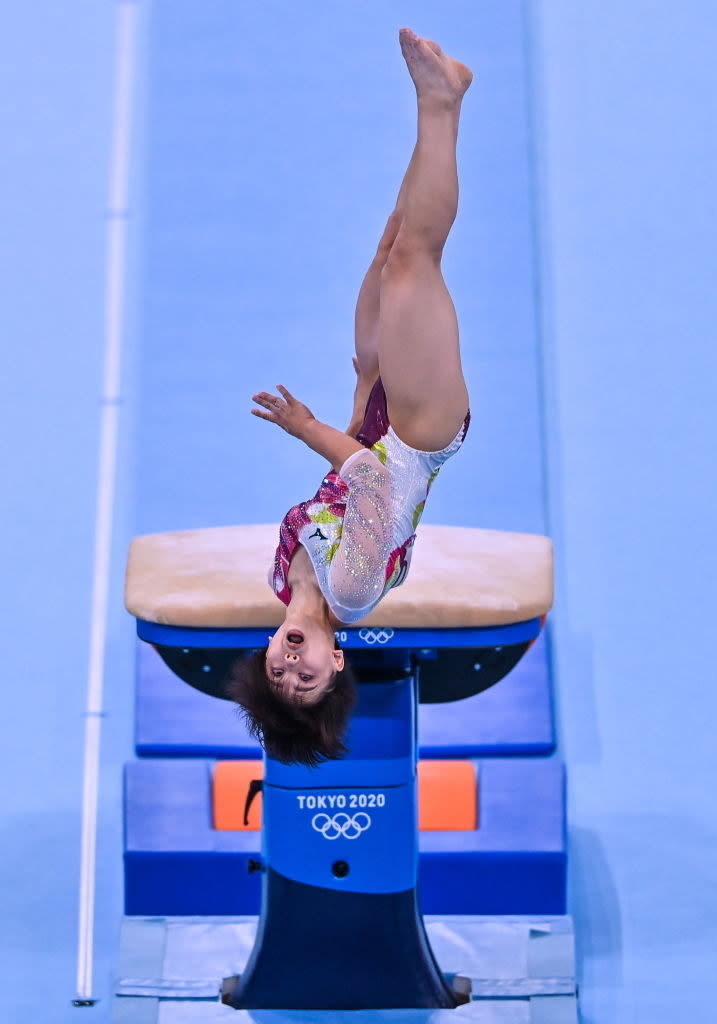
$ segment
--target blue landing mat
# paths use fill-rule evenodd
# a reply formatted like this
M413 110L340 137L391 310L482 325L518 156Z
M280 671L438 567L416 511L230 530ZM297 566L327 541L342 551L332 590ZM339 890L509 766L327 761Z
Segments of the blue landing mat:
M340 1011L234 1010L217 1002L222 978L242 972L254 941L257 918L248 916L232 920L208 918L127 918L123 922L113 1024L191 1024L221 1020L238 1024L301 1024L320 1021L324 1024L376 1024L394 1021L403 1024L437 1024L457 1019L485 1024L577 1024L574 942L570 917L453 917L425 917L428 937L441 969L447 974L459 974L472 980L472 1001L454 1010L382 1010Z
M419 733L420 757L530 756L551 754L555 746L550 677L545 636L541 635L514 670L503 680L483 693L459 702L425 705L419 708ZM261 748L248 734L238 714L230 703L204 694L185 684L168 669L150 645L138 640L135 742L139 756L242 758L261 757Z

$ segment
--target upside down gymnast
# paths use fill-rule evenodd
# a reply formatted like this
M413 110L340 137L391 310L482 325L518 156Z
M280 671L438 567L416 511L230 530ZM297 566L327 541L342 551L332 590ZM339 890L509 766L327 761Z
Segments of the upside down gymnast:
M233 665L229 692L242 708L251 733L279 760L313 765L346 752L342 741L357 694L349 666L335 640L335 629L364 617L390 589L407 578L416 528L431 486L443 463L461 447L469 424L468 395L462 371L456 311L441 272L442 252L457 212L458 190L456 148L461 101L473 78L469 68L444 54L438 45L405 28L399 31L400 46L417 93L418 123L416 144L393 210L359 292L355 316L355 387L353 415L345 433L321 422L285 387L253 395L253 414L280 427L326 458L332 466L314 497L291 508L283 520L269 584L286 607L285 619L264 649Z

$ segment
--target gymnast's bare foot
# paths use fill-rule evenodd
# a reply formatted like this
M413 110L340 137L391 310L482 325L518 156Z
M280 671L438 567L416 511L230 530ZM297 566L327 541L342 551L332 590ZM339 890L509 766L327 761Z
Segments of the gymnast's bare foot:
M415 85L419 101L436 101L440 104L458 105L470 85L473 77L471 70L465 65L447 56L437 43L418 36L409 28L404 28L399 31L400 46Z

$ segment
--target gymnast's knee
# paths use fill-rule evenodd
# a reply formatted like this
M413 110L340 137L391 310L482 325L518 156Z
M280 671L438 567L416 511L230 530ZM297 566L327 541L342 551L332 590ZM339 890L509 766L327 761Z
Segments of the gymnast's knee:
M381 268L385 265L400 230L403 219L402 215L399 211L394 210L389 217L379 243L374 260L374 264Z
M405 223L399 231L389 251L381 272L382 284L387 281L400 280L423 271L440 267L444 244L443 240L438 240L429 232L406 228Z

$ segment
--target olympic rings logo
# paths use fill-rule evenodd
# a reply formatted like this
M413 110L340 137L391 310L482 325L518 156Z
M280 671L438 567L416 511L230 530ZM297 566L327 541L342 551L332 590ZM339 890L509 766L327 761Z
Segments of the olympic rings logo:
M359 631L359 636L367 645L380 644L385 644L393 638L394 634L394 629L381 629L377 630L364 628Z
M340 837L348 839L356 839L371 826L372 821L370 816L363 811L352 815L341 812L332 816L322 813L314 815L311 822L313 828L327 839L334 840Z

